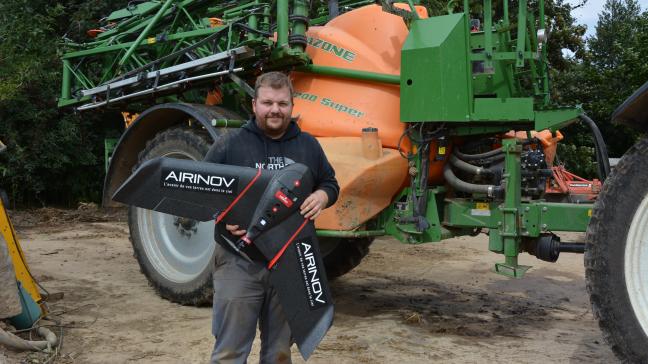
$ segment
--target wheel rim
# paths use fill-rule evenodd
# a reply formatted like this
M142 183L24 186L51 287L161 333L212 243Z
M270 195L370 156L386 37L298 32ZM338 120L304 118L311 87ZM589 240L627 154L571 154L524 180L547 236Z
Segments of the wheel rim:
M179 218L173 215L161 213L136 207L136 212L138 231L143 248L148 259L155 270L166 279L175 283L188 283L204 272L211 262L215 247L213 236L214 223L203 223ZM191 155L181 151L172 151L161 156L183 159L196 159Z
M624 260L624 271L627 290L634 313L644 332L648 337L648 263L648 225L648 196L646 196L637 209L630 226L627 237Z

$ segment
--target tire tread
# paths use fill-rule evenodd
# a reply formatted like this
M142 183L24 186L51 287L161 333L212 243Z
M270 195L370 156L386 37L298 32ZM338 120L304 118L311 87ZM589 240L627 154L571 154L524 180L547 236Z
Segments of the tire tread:
M173 302L185 305L199 306L209 304L212 298L213 290L211 278L211 274L206 278L204 273L194 285L184 285L182 290L175 289L159 281L157 274L149 263L148 259L145 252L134 239L133 226L135 219L135 213L136 209L131 207L129 210L129 224L131 229L130 240L133 247L134 257L137 259L141 272L146 276L149 283L161 297ZM178 126L158 132L155 137L146 142L146 146L138 155L138 162L134 169L135 169L153 153L158 146L170 142L176 142L183 143L196 150L206 153L210 145L208 135L189 128L184 126Z
M647 338L634 316L625 285L623 266L623 258L628 227L623 225L624 214L633 213L637 207L632 208L633 203L639 204L642 199L637 197L648 194L648 137L635 144L623 157L606 181L594 207L590 223L587 230L587 240L584 259L587 292L589 293L593 314L597 318L605 340L618 358L625 362L636 363L648 362ZM629 328L627 324L628 316L635 320L635 327ZM619 289L619 274L623 284Z

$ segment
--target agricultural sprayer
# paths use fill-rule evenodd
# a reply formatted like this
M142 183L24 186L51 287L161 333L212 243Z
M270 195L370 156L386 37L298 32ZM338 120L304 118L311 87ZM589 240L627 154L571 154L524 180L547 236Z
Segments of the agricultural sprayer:
M492 269L500 274L520 279L529 267L518 264L518 255L525 251L545 261L556 261L561 252L585 252L588 286L595 312L616 353L632 360L648 360L648 277L640 264L648 256L648 143L644 140L632 149L611 174L602 134L579 107L560 107L551 102L547 54L549 35L543 1L449 1L445 15L430 16L429 9L419 1L351 1L259 0L235 1L166 0L136 2L107 16L96 29L89 29L87 43L66 42L60 105L86 111L111 108L123 112L127 128L111 152L104 189L104 205L111 205L111 195L141 162L159 156L200 160L218 136L240 126L250 114L251 85L258 74L272 70L291 72L294 85L295 115L301 128L317 137L337 173L341 189L339 201L316 220L328 277L342 276L361 261L374 237L388 235L408 244L435 242L461 235L487 233L489 250L504 256ZM133 207L129 208L129 224L134 250L143 272L162 297L185 304L199 304L211 299L211 264L214 248L213 225ZM590 181L576 177L554 162L561 128L578 120L592 127L600 178ZM648 121L636 107L640 92L617 115L625 122L645 129ZM561 241L556 232L588 230L587 243Z

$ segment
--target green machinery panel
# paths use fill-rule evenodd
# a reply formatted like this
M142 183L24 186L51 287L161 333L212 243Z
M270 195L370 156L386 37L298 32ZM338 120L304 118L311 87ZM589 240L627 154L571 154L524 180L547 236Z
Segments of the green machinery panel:
M401 121L406 122L435 121L469 121L470 117L472 93L470 85L470 73L466 56L469 48L465 15L461 13L414 21L411 26L410 32L402 48L401 79Z
M461 123L453 134L464 135L479 133L474 127L496 127L498 132L514 129L521 130L556 130L574 120L583 111L578 108L559 108L551 104L549 96L548 73L545 38L538 38L534 13L524 1L519 4L517 25L513 25L508 19L508 2L505 2L504 17L496 21L490 11L492 0L484 0L483 26L473 24L477 19L469 19L465 12L423 19L411 19L410 31L401 52L401 90L400 113L402 122L444 122ZM540 13L540 29L544 30L544 14Z

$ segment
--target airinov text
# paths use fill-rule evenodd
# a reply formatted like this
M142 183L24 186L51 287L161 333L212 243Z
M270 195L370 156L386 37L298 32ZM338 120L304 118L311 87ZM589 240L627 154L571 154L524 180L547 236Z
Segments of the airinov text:
M322 286L320 280L320 275L316 263L315 257L312 250L312 246L308 243L302 242L301 244L303 248L304 259L306 260L306 269L308 273L308 282L315 301L323 304L326 303L323 299L323 291Z
M228 179L220 176L204 175L188 172L180 172L170 171L170 173L165 177L164 181L166 182L172 180L178 183L203 184L204 184L216 187L229 187L235 182L235 178Z

